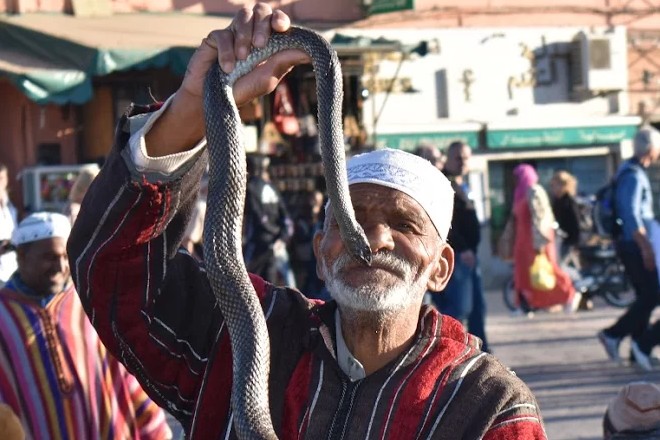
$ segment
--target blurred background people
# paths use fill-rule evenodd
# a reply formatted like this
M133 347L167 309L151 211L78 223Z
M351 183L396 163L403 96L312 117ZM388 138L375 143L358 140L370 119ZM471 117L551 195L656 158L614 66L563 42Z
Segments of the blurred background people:
M9 196L8 181L9 183L8 169L5 164L0 163L0 286L3 285L17 268L16 255L11 246L11 237L18 221L18 213L16 208L10 200Z
M324 205L324 194L317 190L308 193L300 208L294 223L294 233L289 246L292 266L295 274L297 284L303 292L318 299L330 299L329 295L325 291L323 282L318 277L316 273L316 259L313 253L312 245L314 234L322 228Z
M69 193L68 202L64 210L64 213L69 219L72 225L75 222L83 199L89 187L100 170L96 167L83 167L80 171L73 184Z
M443 172L451 182L454 193L454 207L451 228L447 240L454 250L455 256L454 271L444 291L433 296L432 299L441 312L451 316L464 323L468 331L481 339L483 351L490 351L485 330L486 302L482 285L481 270L477 256L477 251L481 238L480 224L470 190L468 176L470 169L470 161L472 154L470 146L457 140L449 145L447 152L447 159L444 166Z
M515 232L513 256L514 268L514 284L523 309L544 309L556 305L563 305L566 312L574 312L579 304L581 295L575 291L572 281L569 275L559 267L557 259L557 251L555 239L555 220L547 193L538 182L538 175L535 169L529 164L520 164L514 170L516 185L514 191L513 213L515 224ZM553 289L545 290L539 290L533 286L530 274L530 270L537 256L542 253L550 263L556 281Z
M105 348L86 315L72 282L66 248L66 242L70 232L70 222L63 214L40 212L32 214L21 221L14 232L12 240L17 249L18 269L0 292L0 398L19 419L28 439L170 439L171 435L164 413L146 394L137 381Z
M578 204L576 199L577 185L577 181L575 177L566 171L558 171L554 173L550 183L552 210L560 230L562 233L560 248L560 261L564 261L572 256L577 257L577 248L580 242L581 229L580 228L580 216Z
M281 196L275 187L271 184L269 172L270 159L264 155L250 155L247 159L247 166L248 180L247 187L244 226L244 258L249 272L256 274L275 284L285 284L295 288L296 284L294 276L289 263L287 244L293 233L293 224Z
M443 152L439 148L432 144L428 143L419 143L414 150L414 154L418 156L428 160L438 169L443 170L447 158Z
M652 188L647 172L648 167L660 158L660 132L651 127L642 127L636 134L633 141L634 155L620 166L615 177L616 183L614 202L616 216L620 224L615 231L617 252L625 268L626 273L635 290L636 300L616 323L598 333L598 337L610 360L620 361L619 346L622 339L627 336L631 337L631 354L638 365L645 369L651 369L650 358L650 345L653 333L645 338L644 351L638 344L641 337L647 330L652 312L657 305L660 292L660 286L655 258L655 251L651 242L650 232L653 228L654 217Z

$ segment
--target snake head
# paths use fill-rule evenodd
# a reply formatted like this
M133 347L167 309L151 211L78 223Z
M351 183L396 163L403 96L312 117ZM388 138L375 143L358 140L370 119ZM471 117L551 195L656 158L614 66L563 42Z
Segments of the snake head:
M361 263L367 266L370 266L372 259L372 253L370 245L362 228L360 228L352 234L347 243L349 251L353 257Z

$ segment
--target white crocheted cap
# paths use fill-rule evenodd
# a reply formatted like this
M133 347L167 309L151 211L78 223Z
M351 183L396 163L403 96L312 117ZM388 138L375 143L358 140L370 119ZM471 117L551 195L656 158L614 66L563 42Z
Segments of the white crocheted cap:
M410 153L399 150L385 148L354 156L347 162L348 181L349 185L360 183L370 183L384 186L398 190L408 195L418 202L426 212L434 225L442 240L446 240L452 220L454 199L454 192L448 179L434 166L427 160Z
M58 237L67 240L71 230L71 226L67 217L61 214L49 212L38 212L30 215L21 221L13 232L12 238L12 242L15 246L19 246L23 244L45 239Z

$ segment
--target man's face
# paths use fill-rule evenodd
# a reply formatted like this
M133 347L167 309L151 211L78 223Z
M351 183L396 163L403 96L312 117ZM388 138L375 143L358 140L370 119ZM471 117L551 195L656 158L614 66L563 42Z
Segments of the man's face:
M19 273L23 282L37 293L44 296L61 292L70 279L70 270L68 258L66 252L66 241L61 238L53 238L36 241L19 246L17 250L17 254L19 269Z
M451 174L458 176L463 176L469 173L470 169L471 150L469 146L463 144L461 147L455 148L449 150L445 167Z
M363 228L370 243L373 255L372 264L368 267L351 258L341 239L338 227L331 210L323 232L314 237L314 250L317 257L317 273L325 282L332 297L344 308L360 311L379 312L390 312L402 310L415 303L419 305L426 290L442 290L453 267L453 252L450 247L441 241L436 230L425 211L414 199L399 191L374 184L356 184L349 187L357 219Z

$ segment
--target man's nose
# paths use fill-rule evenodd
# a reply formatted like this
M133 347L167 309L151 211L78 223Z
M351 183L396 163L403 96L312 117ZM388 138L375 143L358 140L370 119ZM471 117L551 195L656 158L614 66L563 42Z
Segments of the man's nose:
M391 229L388 224L378 223L377 223L366 226L365 232L369 241L371 249L374 254L382 250L394 250L394 242Z

